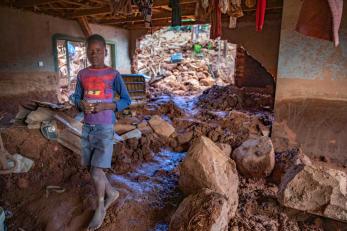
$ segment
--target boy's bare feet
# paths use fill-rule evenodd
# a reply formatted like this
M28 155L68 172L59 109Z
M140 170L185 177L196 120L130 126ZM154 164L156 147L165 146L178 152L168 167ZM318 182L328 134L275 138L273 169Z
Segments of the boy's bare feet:
M117 200L119 196L119 192L115 189L113 188L107 195L106 193L105 202L105 210L107 210L109 208L111 204Z
M106 210L104 206L105 205L99 205L97 209L95 211L93 217L88 226L88 231L92 231L96 230L100 228L104 220L106 214Z

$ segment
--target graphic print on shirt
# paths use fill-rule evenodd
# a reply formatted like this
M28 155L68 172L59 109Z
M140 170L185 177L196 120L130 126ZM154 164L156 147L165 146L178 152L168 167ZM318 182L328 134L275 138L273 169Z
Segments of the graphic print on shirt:
M112 99L113 97L112 83L114 78L113 74L109 75L101 76L88 76L84 78L82 82L84 90L84 95L87 99L94 100L103 100Z

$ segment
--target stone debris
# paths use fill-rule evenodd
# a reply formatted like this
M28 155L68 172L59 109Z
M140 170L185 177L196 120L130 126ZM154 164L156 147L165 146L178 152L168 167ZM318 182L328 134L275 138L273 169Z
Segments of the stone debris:
M232 148L229 144L225 143L217 143L217 145L226 155L226 156L230 157L230 156L232 152Z
M201 191L195 194L192 194L185 198L180 204L178 208L172 217L170 222L169 231L227 231L229 221L228 216L228 212L229 206L227 198L223 195L219 193L213 191L209 189L202 189Z
M283 178L279 188L278 197L279 202L285 206L318 215L342 221L347 222L347 177L345 172L329 168L312 165L307 165L302 164L296 165L289 169Z
M179 184L180 189L187 195L198 192L204 188L208 188L223 195L228 199L230 207L227 217L232 218L235 214L238 204L238 193L237 193L239 181L235 162L227 156L225 154L215 143L206 137L202 136L195 141L190 148L185 158L179 168L180 173Z
M253 177L257 178L266 177L270 175L274 167L275 163L275 156L273 146L270 138L265 136L257 137L249 139L242 144L242 145L233 151L232 158L236 162L238 170L246 177Z

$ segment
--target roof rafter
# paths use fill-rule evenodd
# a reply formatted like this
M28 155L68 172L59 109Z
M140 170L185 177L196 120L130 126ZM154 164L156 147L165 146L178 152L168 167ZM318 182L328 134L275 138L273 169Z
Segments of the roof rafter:
M15 4L16 7L32 7L34 6L47 4L52 3L59 2L59 0L18 0L20 1L16 1Z

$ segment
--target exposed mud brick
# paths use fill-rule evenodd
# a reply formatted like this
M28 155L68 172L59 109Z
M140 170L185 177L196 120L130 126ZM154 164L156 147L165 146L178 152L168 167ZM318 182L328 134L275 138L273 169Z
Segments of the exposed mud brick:
M126 124L116 123L115 128L116 133L120 135L121 135L135 129L137 127L135 126L130 124Z
M168 138L175 132L175 128L170 124L157 115L154 115L149 121L149 123L152 128L158 135Z

